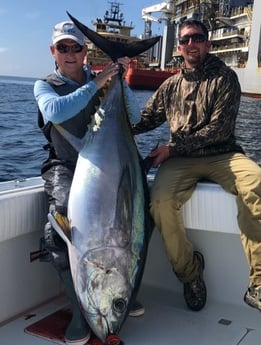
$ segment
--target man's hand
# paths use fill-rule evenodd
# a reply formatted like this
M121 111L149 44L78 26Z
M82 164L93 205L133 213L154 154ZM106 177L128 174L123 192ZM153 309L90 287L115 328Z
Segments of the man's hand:
M102 72L97 75L93 80L96 84L99 89L105 86L106 82L110 80L112 77L118 73L122 65L123 70L124 70L123 74L123 78L126 74L129 66L130 60L128 57L121 57L123 58L119 58L116 63L110 63L104 68Z
M105 86L106 82L108 81L115 75L119 72L119 64L117 63L109 63L103 70L103 71L96 76L93 80L96 84L99 89Z
M127 57L121 57L123 58L119 58L117 61L119 65L121 65L124 71L123 74L123 79L126 75L129 67L129 64L131 60Z
M163 145L159 147L155 149L154 149L150 152L149 157L155 158L153 160L153 162L152 167L155 168L159 167L161 163L162 163L169 158L169 146L167 145Z

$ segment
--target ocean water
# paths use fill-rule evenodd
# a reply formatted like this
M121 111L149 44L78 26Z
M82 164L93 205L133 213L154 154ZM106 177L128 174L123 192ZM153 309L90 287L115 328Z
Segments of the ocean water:
M29 177L39 176L42 161L47 158L47 154L42 148L45 143L45 140L37 125L37 108L33 93L33 85L35 80L31 78L8 77L0 76L0 177L0 181L5 181L21 179ZM242 97L236 130L236 134L238 141L243 147L247 155L251 157L261 166L261 100ZM168 129L165 124L153 131L137 136L137 143L144 158L149 152L158 142L165 143L168 139ZM143 107L153 91L143 90L134 90L136 96L141 108Z

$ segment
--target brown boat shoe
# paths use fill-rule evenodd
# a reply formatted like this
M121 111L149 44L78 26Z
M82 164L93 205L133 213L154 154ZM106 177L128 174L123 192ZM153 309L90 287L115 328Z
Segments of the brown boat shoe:
M244 296L244 301L250 306L254 308L257 308L260 312L261 310L261 286L257 286L259 287L249 287L247 291Z
M204 258L203 256L200 252L196 251L194 253L194 259L197 260L198 264L198 275L194 280L190 282L184 283L184 298L188 308L194 311L198 311L200 310L205 306L207 298L207 291L205 283L203 277L203 271L205 266L204 263Z

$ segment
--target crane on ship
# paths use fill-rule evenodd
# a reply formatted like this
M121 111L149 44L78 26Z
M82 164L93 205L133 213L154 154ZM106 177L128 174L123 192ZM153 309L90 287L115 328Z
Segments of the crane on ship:
M164 69L167 62L171 60L172 56L173 44L170 43L174 41L174 24L172 20L173 15L175 11L175 0L169 0L156 4L152 5L143 9L142 10L142 19L144 19L145 25L144 35L146 39L147 38L152 36L152 30L151 28L152 22L156 22L160 23L164 22L164 26L162 43L160 61L160 68ZM161 16L155 16L155 13L159 13Z

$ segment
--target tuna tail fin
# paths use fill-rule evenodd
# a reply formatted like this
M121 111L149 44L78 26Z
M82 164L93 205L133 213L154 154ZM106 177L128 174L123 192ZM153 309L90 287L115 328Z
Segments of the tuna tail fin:
M115 62L118 58L126 56L130 58L138 55L143 52L147 50L159 41L160 35L155 37L147 39L139 40L129 43L118 42L112 41L102 36L89 28L80 22L75 18L68 12L67 13L70 18L83 34L95 44L99 48L108 55L109 55L111 59Z

